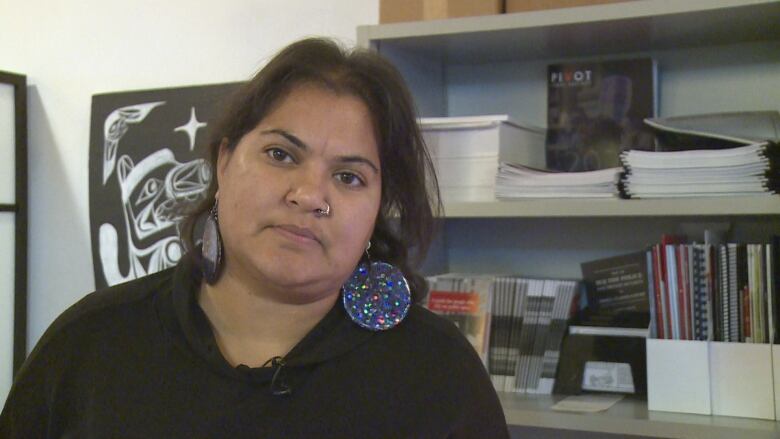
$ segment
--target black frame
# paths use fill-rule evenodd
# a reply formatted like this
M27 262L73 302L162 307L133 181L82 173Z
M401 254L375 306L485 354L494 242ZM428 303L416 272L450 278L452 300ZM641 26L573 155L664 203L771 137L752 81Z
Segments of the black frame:
M0 204L0 212L15 212L15 273L13 371L15 376L26 357L27 307L27 281L28 231L28 172L27 85L26 76L8 72L0 71L0 83L12 85L14 89L15 121L15 144L16 150L15 159L16 171L15 204Z

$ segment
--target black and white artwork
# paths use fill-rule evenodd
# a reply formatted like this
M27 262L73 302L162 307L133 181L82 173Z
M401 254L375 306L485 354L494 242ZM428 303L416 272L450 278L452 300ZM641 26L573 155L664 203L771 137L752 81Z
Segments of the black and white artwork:
M178 235L183 209L202 200L213 177L206 161L209 125L230 93L237 88L237 83L94 95L92 102L89 163L90 227L96 288L102 288L127 281L174 266L182 256L184 250Z

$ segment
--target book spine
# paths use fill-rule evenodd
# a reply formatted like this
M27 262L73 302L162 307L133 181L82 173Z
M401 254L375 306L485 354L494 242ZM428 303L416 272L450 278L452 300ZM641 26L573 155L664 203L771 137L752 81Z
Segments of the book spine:
M507 333L508 343L511 347L511 363L507 370L507 375L504 381L503 391L512 392L516 392L516 377L521 355L520 346L521 333L524 323L524 315L526 311L528 281L521 278L506 278L505 287L509 298L508 307L508 312L511 317L511 325Z
M679 303L677 281L676 247L670 244L665 246L666 254L666 272L668 296L667 298L669 307L669 312L671 324L670 330L671 338L676 340L680 340L680 326Z
M705 244L705 263L706 277L707 299L707 317L709 324L708 329L707 340L712 341L717 340L717 332L716 328L718 324L719 316L717 312L718 300L717 265L717 257L713 245L709 244Z
M708 339L708 334L709 322L707 310L708 306L707 301L707 280L705 270L706 259L705 258L705 245L695 245L691 247L692 259L693 299L693 322L694 330L693 339L701 341Z
M551 321L556 292L561 281L557 280L544 280L542 286L542 295L540 299L538 319L537 321L535 338L531 358L527 389L527 393L539 393L539 382L541 378L544 358Z
M665 313L664 288L663 271L661 267L661 245L656 245L652 247L653 267L654 288L653 292L655 299L656 330L658 339L663 339L668 338L666 330L666 318L667 314Z
M652 249L648 249L645 254L646 258L647 288L648 304L648 308L650 316L649 329L649 337L653 339L659 338L658 334L657 323L656 301L655 296L655 282L653 254Z
M555 376L560 355L561 344L566 328L566 322L568 318L572 299L576 286L576 282L568 281L560 281L555 297L552 316L543 363L543 368L537 393L544 394L551 394L554 386Z
M529 282L526 300L526 304L523 314L523 322L520 335L520 341L519 346L520 356L515 375L515 390L523 393L527 392L529 385L529 373L535 340L542 294L543 281L536 279L531 279Z
M750 298L748 284L747 253L746 246L745 244L736 244L737 254L737 262L736 266L737 272L737 290L738 294L743 294L748 296L748 301L745 303L749 308L750 304ZM739 308L737 311L737 315L744 315L746 311L750 315L749 309L743 310L743 301L738 301ZM742 330L745 326L740 326L740 335L739 340L745 342L748 335ZM748 331L751 324L747 324Z
M756 264L753 244L747 244L746 248L747 266L747 282L746 293L747 299L743 304L747 309L742 313L747 315L749 320L744 326L749 333L745 337L747 342L749 336L750 342L757 343L761 343L761 337L759 327L760 323L759 312L760 312L756 288L758 287L755 276Z
M760 244L756 247L756 257L760 262L760 268L757 275L760 290L759 293L761 304L762 334L762 343L769 343L769 301L768 286L766 282L766 273L768 268L764 256L764 246Z
M720 291L720 313L721 317L720 322L720 337L718 341L731 342L731 322L729 316L730 305L729 302L730 297L729 262L728 244L723 244L719 246L719 252L720 256L719 261Z
M741 300L740 302L739 288L737 278L737 244L727 244L728 250L728 257L729 301L728 303L729 307L728 311L729 319L729 340L734 342L743 341L741 337L739 321Z
M765 278L767 294L767 301L768 333L769 335L768 340L770 344L774 344L778 340L777 335L778 316L777 314L775 300L776 302L773 273L773 244L765 244L765 258L766 274Z

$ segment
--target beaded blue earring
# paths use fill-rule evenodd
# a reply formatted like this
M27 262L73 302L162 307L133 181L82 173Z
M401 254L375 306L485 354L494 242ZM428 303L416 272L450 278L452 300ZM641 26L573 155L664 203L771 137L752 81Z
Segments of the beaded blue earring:
M222 264L222 254L223 248L219 231L218 212L218 199L215 203L204 223L204 230L202 242L202 269L205 280L210 284L214 284L219 276Z
M369 257L367 262L360 263L349 279L342 287L342 296L344 308L352 320L361 327L374 331L386 330L392 328L401 322L408 313L411 303L411 295L408 283L399 269L392 265L384 262L371 262Z

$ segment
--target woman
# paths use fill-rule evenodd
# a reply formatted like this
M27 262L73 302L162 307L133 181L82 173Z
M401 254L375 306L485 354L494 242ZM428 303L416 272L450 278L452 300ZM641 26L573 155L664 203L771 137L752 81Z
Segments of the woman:
M252 437L508 437L499 402L478 356L454 326L412 303L426 293L425 281L414 270L410 250L423 257L429 241L437 202L435 181L426 180L431 165L416 124L410 96L395 68L369 51L345 52L332 42L310 38L287 47L238 92L212 136L211 153L215 182L208 200L189 218L183 237L192 251L176 268L87 296L57 319L38 344L18 376L0 419L0 437L22 438L55 437L105 438ZM206 216L202 248L193 246L196 219Z

